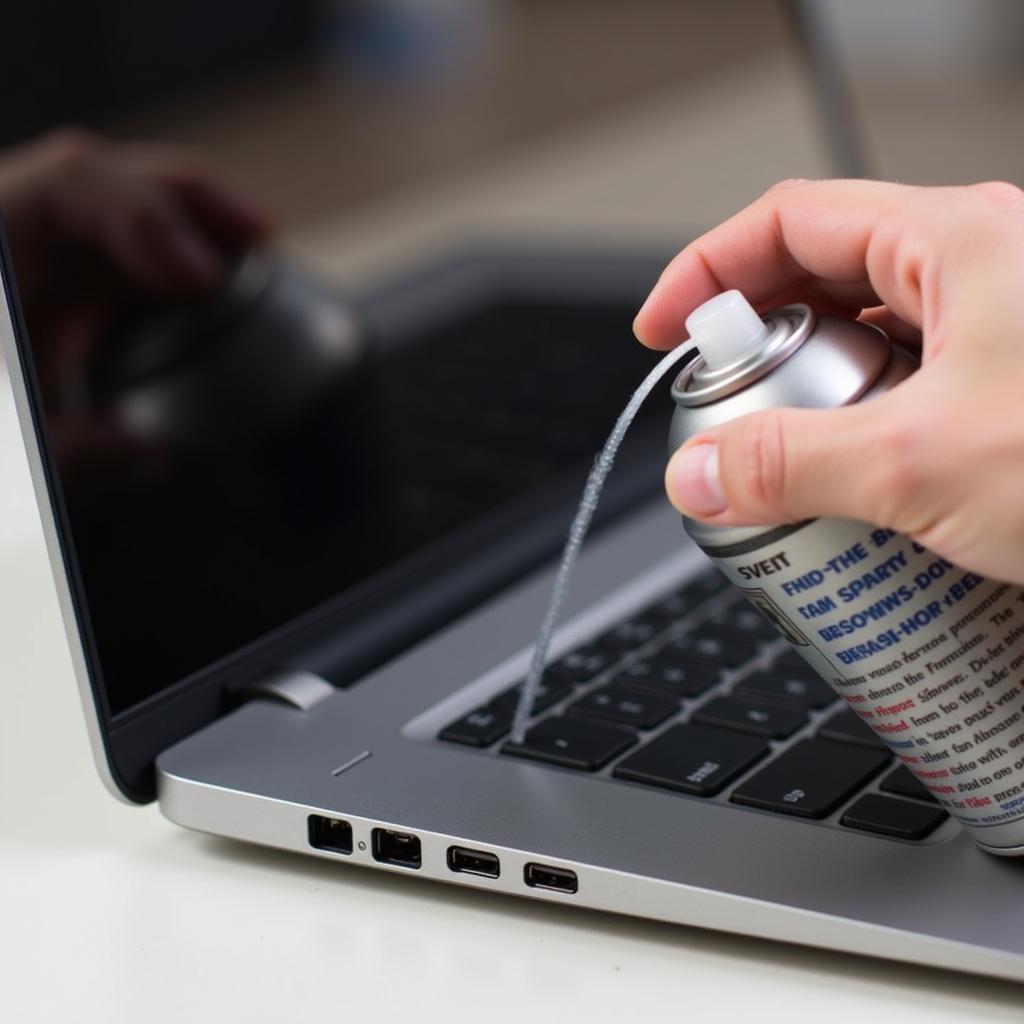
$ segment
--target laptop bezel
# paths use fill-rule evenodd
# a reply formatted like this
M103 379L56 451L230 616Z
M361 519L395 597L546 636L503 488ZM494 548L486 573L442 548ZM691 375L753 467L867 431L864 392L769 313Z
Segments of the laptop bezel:
M85 718L92 755L104 785L117 798L131 802L133 795L117 780L89 669L89 657L83 635L84 625L81 614L82 595L71 584L72 573L68 570L73 554L64 541L66 515L59 489L53 485L57 474L43 419L35 414L40 402L39 386L34 366L29 356L28 335L9 250L5 225L0 217L0 283L4 305L0 321L0 350L4 358L39 517L73 669Z

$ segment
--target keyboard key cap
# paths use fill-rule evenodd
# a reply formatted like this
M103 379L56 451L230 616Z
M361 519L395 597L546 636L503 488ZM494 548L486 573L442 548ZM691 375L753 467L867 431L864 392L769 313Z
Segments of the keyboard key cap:
M765 641L756 633L739 629L733 626L712 620L708 620L696 628L696 632L700 635L722 641L733 659L740 658L745 661L758 656Z
M682 592L696 599L702 600L719 593L728 586L728 581L724 575L712 566L710 566L685 585Z
M725 631L762 640L776 639L778 634L774 626L764 615L744 601L739 602L716 614L708 620L712 625Z
M701 602L688 596L683 591L669 596L648 607L644 614L661 622L666 628L695 610Z
M671 641L662 650L667 654L717 663L727 667L734 667L747 661L758 653L760 643L757 639L721 630L708 626L701 626L696 631L685 634Z
M599 637L595 643L599 647L605 647L624 652L638 648L647 643L665 628L664 623L658 621L652 616L644 616L622 622Z
M833 811L853 792L888 763L889 757L887 753L854 746L831 743L809 738L796 743L732 793L732 801L740 804L807 818L824 818Z
M532 712L536 714L546 710L572 693L573 689L571 685L560 682L542 678L536 692ZM500 708L514 710L518 703L523 684L521 683L504 691L495 698L494 705Z
M772 664L772 671L784 674L802 675L809 672L813 675L818 675L810 666L806 660L790 647L787 647L777 656Z
M878 749L888 749L886 745L870 728L866 723L853 712L848 710L841 710L824 722L817 732L819 738L838 742L851 743Z
M914 840L924 838L938 827L948 815L941 808L922 805L872 794L866 794L849 807L841 819L841 824L848 827L900 838Z
M610 650L588 645L566 655L546 668L545 675L556 681L572 684L588 682L616 662L622 656Z
M615 777L701 796L712 796L753 764L766 755L770 748L764 741L704 726L678 725L672 727L618 764L612 773Z
M838 697L834 690L822 679L812 674L811 670L806 667L801 674L780 673L776 670L755 672L740 681L733 690L734 695L750 699L773 701L813 709L822 708L836 701Z
M611 686L605 686L591 692L569 706L569 713L598 718L642 729L654 728L679 709L678 701L661 695Z
M923 783L915 777L905 765L900 765L882 779L879 788L883 791L934 803L938 803L936 799Z
M714 698L694 713L692 721L771 738L780 739L790 735L807 722L807 715L799 709L753 703L728 697Z
M662 655L640 661L620 669L613 679L613 684L653 690L672 694L678 697L692 697L704 692L719 680L719 669L717 665L691 662L686 664L671 660Z
M717 570L712 569L702 574L685 587L650 606L647 613L661 620L667 625L682 618L702 605L711 597L720 592L728 583Z
M553 717L542 721L527 732L521 745L507 742L501 747L502 753L538 760L565 767L594 772L637 741L633 731L580 718Z
M441 740L477 747L487 747L501 738L511 729L514 708L491 704L474 710L446 727L438 734Z

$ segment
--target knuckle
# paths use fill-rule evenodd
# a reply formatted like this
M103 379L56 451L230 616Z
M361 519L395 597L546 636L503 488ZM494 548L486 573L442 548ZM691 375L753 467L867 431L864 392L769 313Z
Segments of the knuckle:
M983 182L970 187L974 193L999 211L1012 210L1024 212L1024 190L1011 182L996 180Z
M798 177L792 177L777 181L773 184L765 191L764 195L769 196L777 192L782 191L803 185L807 183L807 179Z
M1015 185L1004 181L989 181L967 187L966 192L968 201L964 205L961 222L965 231L980 239L995 240L1019 229L1024 221L1024 192Z
M865 477L868 502L874 510L879 525L897 528L913 533L914 525L928 511L931 453L935 451L936 437L933 427L915 419L904 419L884 426L873 454L874 471Z

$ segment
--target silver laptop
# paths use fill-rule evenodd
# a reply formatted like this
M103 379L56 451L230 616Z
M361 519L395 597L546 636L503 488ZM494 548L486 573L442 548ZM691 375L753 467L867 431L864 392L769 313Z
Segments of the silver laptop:
M629 322L665 255L478 249L449 255L363 295L338 298L290 266L252 257L218 296L192 307L144 312L83 363L63 367L60 352L34 350L18 314L7 256L0 328L97 765L113 794L138 803L155 800L175 824L332 860L339 870L387 871L574 907L587 907L1006 978L1024 978L1024 864L982 854L879 743L790 655L782 637L711 570L659 492L670 398L656 391L625 448L576 576L529 732L521 745L508 742L514 703L551 583L552 566L591 457L652 357L630 338Z

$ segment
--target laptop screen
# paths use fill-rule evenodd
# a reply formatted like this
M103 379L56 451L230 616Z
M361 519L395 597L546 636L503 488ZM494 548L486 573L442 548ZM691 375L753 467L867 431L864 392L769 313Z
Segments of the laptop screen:
M453 306L398 346L328 294L278 269L257 284L236 281L230 292L187 310L150 311L83 355L35 340L34 359L83 599L80 609L110 714L117 715L324 603L348 598L364 611L378 596L373 585L407 564L426 566L448 538L483 524L507 505L569 473L579 480L652 355L631 340L630 321L640 297L560 298L549 286L541 296L498 294ZM664 431L669 411L652 401L646 414Z

